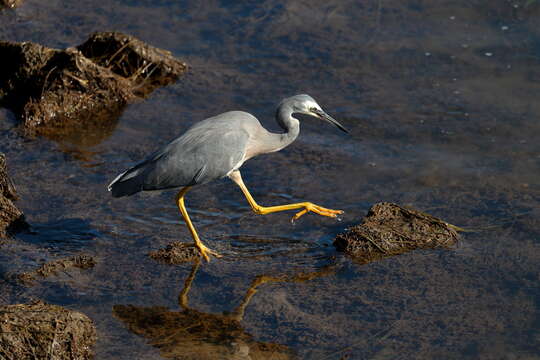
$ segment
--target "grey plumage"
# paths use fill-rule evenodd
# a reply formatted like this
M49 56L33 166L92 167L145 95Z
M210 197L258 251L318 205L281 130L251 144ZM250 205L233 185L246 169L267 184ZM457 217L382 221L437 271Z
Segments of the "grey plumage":
M144 190L159 190L204 184L216 179L225 177L239 168L247 159L260 154L278 151L293 142L299 133L299 121L291 115L295 113L303 113L323 119L346 131L340 124L324 112L312 97L305 95L297 95L281 101L276 114L276 121L286 132L279 134L268 132L255 117L248 113L240 111L227 112L204 120L194 125L183 134L158 151L152 154L145 160L117 176L108 187L114 197L128 196Z
M186 194L192 186L205 183L227 176L239 186L253 210L258 214L267 214L275 212L302 209L292 217L294 221L310 211L323 216L335 218L344 211L325 208L310 202L305 202L267 207L259 205L252 196L243 182L239 169L246 160L258 155L278 151L293 142L299 134L299 121L292 114L301 113L313 116L329 122L346 132L345 128L322 110L318 104L309 95L297 95L281 101L276 114L276 120L285 133L272 133L267 131L254 116L242 111L227 112L197 123L176 139L138 164L116 177L108 187L114 197L128 196L143 190L156 190L182 187L175 198L178 208L193 238L195 247L208 262L211 256L222 257L219 253L205 246L201 240L189 216L184 200Z
M229 112L207 119L196 124L185 133L140 163L123 173L108 186L114 197L130 195L143 190L154 190L174 188L202 184L225 176L241 160L244 153L240 150L245 148L249 135L242 125L250 121L258 121L248 113L236 112ZM231 149L231 151L225 151L221 149Z

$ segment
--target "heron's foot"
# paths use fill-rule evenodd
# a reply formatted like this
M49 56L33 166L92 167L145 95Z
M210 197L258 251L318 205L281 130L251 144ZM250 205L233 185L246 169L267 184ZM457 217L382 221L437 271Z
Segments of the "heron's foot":
M215 251L207 247L201 243L199 244L195 244L201 254L206 261L209 262L210 260L210 255L216 257L216 258L220 258L223 256L222 255Z
M309 212L313 212L323 216L331 217L336 218L339 214L343 214L345 212L341 210L336 210L325 208L321 206L312 203L308 203L303 210L302 210L297 213L292 217L291 222L293 222L305 214Z

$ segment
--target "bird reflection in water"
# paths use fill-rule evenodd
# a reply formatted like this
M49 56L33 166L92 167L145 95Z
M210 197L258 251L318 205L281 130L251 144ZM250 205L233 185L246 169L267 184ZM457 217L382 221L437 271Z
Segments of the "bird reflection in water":
M291 276L270 276L262 275L255 278L240 303L233 311L220 314L206 313L190 308L188 304L188 294L200 264L200 260L196 260L182 290L178 298L181 311L172 311L165 307L140 307L129 305L114 305L113 310L114 316L123 322L132 332L149 340L150 344L160 350L161 356L172 359L205 359L272 360L291 359L295 358L294 352L288 347L284 345L256 341L253 336L245 331L241 323L245 310L252 298L263 284L281 282L300 282L309 280L334 273L336 269L332 266L314 272L304 273Z

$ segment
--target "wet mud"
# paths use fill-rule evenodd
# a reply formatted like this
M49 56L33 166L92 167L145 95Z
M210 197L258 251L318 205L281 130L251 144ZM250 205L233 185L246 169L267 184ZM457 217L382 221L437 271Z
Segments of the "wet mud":
M56 359L69 360L76 359L85 360L94 358L92 348L96 340L96 330L92 321L82 313L66 309L59 306L37 302L33 304L25 304L9 305L0 307L0 357L7 360L32 359Z
M359 262L364 264L387 257L402 254L417 249L432 249L443 248L450 249L458 243L459 236L457 231L459 228L432 216L413 209L408 209L392 203L378 203L371 207L361 224L351 227L345 232L337 235L333 243L337 250L344 252L354 257Z

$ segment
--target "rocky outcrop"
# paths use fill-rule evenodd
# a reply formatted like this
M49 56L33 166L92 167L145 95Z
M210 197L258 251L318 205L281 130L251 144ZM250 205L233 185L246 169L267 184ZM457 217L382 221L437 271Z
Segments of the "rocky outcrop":
M93 359L92 347L97 338L94 324L87 316L79 312L66 309L60 306L44 304L40 301L33 304L23 304L9 305L0 307L0 358L7 360L42 359L69 360L75 359L80 360Z
M351 227L341 234L337 235L334 244L337 250L347 253L364 264L385 257L397 255L417 249L450 248L458 242L459 236L457 232L461 229L432 216L413 209L408 209L395 204L382 202L372 206L361 224Z
M0 152L0 238L4 238L13 233L28 227L23 214L14 204L14 201L18 199L15 187L13 183L8 175L5 155Z
M126 104L146 96L156 88L172 83L187 69L187 65L174 57L167 51L153 47L131 36L116 32L102 32L91 35L89 39L81 45L63 50L49 48L30 42L19 43L0 40L0 58L4 59L0 69L0 104L13 111L21 121L24 132L28 135L49 135L53 137L61 137L86 128L101 128L118 118Z

